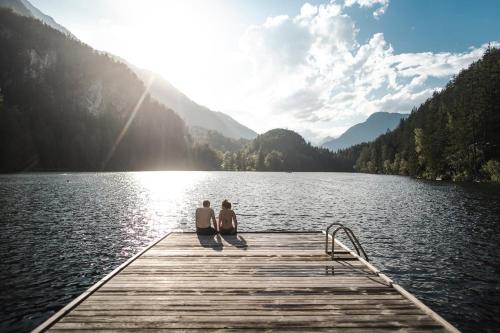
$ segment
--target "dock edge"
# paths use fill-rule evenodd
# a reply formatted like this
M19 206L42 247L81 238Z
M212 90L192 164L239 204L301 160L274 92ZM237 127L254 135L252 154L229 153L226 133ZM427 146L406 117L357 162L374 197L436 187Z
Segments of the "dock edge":
M338 240L335 240L336 243L347 251L368 267L371 271L381 278L389 284L403 296L413 303L424 312L430 316L435 320L441 324L449 331L453 333L461 333L461 331L456 328L450 323L445 319L426 305L415 296L411 293L398 284L394 283L394 281L384 274L378 269ZM331 240L332 236L328 235ZM324 234L326 233L323 231L321 232Z
M174 232L175 231L169 231L168 233L153 241L148 245L132 257L130 258L89 288L72 301L43 322L33 330L32 329L31 333L39 333L44 332L57 322L60 319L72 310L78 305L94 293L98 289L134 261L151 248Z

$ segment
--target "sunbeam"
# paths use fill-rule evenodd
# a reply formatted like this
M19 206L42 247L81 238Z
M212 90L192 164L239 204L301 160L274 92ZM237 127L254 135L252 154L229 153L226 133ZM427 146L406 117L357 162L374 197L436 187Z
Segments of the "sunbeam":
M129 128L145 98L148 93L151 86L154 80L154 76L152 75L146 84L145 89L134 108L122 130L116 139L106 157L102 165L101 169L104 169L109 161L112 157L116 149L125 135Z

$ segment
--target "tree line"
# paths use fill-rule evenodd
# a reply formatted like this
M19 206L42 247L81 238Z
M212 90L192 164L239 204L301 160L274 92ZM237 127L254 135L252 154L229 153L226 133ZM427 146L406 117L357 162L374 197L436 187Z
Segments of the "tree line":
M450 81L443 90L437 92L418 108L414 108L410 116L401 122L396 129L381 136L371 143L356 146L350 149L359 151L359 156L355 163L355 170L361 172L406 175L427 179L447 179L459 181L469 181L485 179L500 182L500 50L489 47L482 58L463 70Z
M290 130L282 129L274 129L258 136L240 149L235 151L215 151L212 155L214 168L218 165L221 170L234 171L353 171L354 159L350 160L340 154L335 154L326 149L313 146L297 133ZM212 146L207 145L210 150Z

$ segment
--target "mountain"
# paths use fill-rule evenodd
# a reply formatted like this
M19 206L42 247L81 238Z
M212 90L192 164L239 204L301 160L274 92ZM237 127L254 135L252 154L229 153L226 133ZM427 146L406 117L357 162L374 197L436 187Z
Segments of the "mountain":
M16 14L37 19L55 29L61 32L66 35L76 38L71 32L61 25L56 22L53 18L45 14L35 7L29 1L25 0L0 0L0 7L7 8L11 9Z
M252 139L256 137L257 133L245 126L241 124L225 113L213 111L204 106L198 104L190 99L158 74L132 66L131 67L144 82L148 82L152 78L154 79L150 89L151 95L166 106L174 110L181 116L188 126L193 127L198 127L217 131L228 138L237 139L243 138L246 139Z
M189 127L199 127L220 132L224 136L235 139L252 139L256 137L257 133L245 126L241 124L225 113L213 111L205 107L194 102L158 74L136 67L122 58L114 55L108 54L112 57L124 63L132 69L141 80L146 84L153 76L154 80L150 90L151 96L179 114ZM67 35L77 39L71 32L59 24L51 17L43 13L26 0L0 0L0 7L10 8L16 13L20 15L35 18Z
M482 58L460 72L440 91L436 93L416 109L392 131L379 137L374 141L357 148L360 152L355 165L356 170L363 172L408 175L428 179L450 179L458 181L485 180L500 182L500 49L488 48Z
M236 152L242 149L247 144L252 140L240 138L241 139L234 139L226 137L221 134L217 131L207 129L195 126L190 128L190 133L192 137L194 142L198 144L206 144L213 149L222 152Z
M222 166L224 170L246 170L269 171L347 171L352 170L352 165L345 164L337 155L326 149L313 146L297 133L286 129L274 129L258 136L248 144L241 150L235 153L226 152L223 157Z
M326 143L330 141L335 139L334 137L328 136L319 141L318 146L320 146L320 147L324 145Z
M143 83L127 66L100 52L37 20L15 14L9 9L0 8L0 172L30 170L64 170L71 171L116 170L213 169L216 162L220 164L214 151L204 146L193 147L185 122L173 111L149 96Z
M376 112L369 116L365 122L357 124L351 127L338 138L327 140L322 142L321 146L329 149L335 152L341 149L344 149L359 143L372 141L380 135L395 128L400 123L401 119L406 118L409 114L381 112Z

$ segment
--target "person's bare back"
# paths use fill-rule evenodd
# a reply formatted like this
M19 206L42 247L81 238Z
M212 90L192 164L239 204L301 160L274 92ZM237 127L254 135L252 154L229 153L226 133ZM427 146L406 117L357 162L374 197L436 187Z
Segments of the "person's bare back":
M220 211L220 215L219 220L221 221L219 226L223 229L230 229L234 228L233 223L232 224L233 219L236 219L234 211L230 209L224 209Z
M210 226L211 218L214 217L215 219L215 215L213 209L209 207L203 207L201 208L197 208L196 211L196 227L199 228L209 228Z
M217 225L214 212L212 208L210 208L210 203L208 200L204 200L202 208L196 208L195 218L196 228L198 234L213 234L217 232ZM210 223L211 219L212 220L214 228L211 228Z
M225 199L222 204L222 208L219 214L219 232L222 234L237 234L237 220L235 212L231 208L231 204Z

